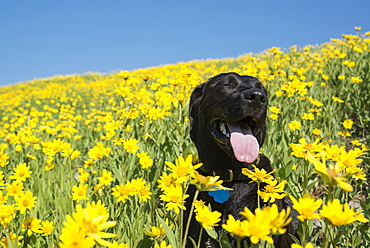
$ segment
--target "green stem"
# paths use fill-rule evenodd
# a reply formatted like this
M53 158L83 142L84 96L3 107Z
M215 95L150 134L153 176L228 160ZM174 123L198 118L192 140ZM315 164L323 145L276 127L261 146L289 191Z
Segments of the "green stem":
M302 247L305 247L307 239L307 220L303 220L305 221L301 223L303 224L302 227Z
M235 237L237 242L237 248L241 248L241 238L239 237Z
M191 207L187 222L185 231L184 235L181 240L182 240L183 244L182 245L183 248L185 248L188 234L193 213L194 209L194 203L198 196L199 192L198 188L197 190L196 188L196 192L195 192Z
M303 189L302 187L303 192L302 192L304 196L308 191L307 188L308 184L308 180L309 176L308 174L309 162L307 161L305 161L304 166L303 184Z
M329 242L328 238L329 234L328 231L329 233L329 227L328 229L329 223L326 222L325 225L326 223L324 231L322 246L320 247L324 248L328 248L329 246Z
M200 234L199 235L197 248L200 248L203 231L203 229L204 229L202 225L201 227Z
M257 201L259 210L261 208L260 203L260 196L261 195L257 194L258 198ZM258 191L256 192L260 192L260 183L258 180L257 183Z

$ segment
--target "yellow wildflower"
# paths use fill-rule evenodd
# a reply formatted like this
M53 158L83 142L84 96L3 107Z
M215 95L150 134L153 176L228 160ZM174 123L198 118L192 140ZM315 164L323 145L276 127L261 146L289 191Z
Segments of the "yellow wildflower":
M203 206L205 207L198 207L196 213L195 217L198 222L202 224L203 228L210 229L213 227L211 226L218 226L218 224L221 220L221 213L217 211L210 211L207 206Z
M24 193L22 193L18 195L18 196L14 198L16 202L16 209L20 211L20 213L24 214L26 210L29 209L33 208L36 204L36 201L37 197L35 196L32 195L34 194L30 191L28 190Z
M164 189L164 194L160 195L160 199L166 202L166 209L169 210L174 210L176 214L180 214L180 208L185 210L186 209L184 205L183 204L185 203L185 199L189 197L189 195L185 194L184 196L183 192L182 187L177 187L172 185L169 187Z
M192 162L192 155L188 155L186 159L180 156L175 160L175 164L166 161L165 163L169 168L169 169L172 173L173 178L175 178L176 183L182 183L188 180L190 176L192 176L196 169L197 169L203 164L199 164L193 165Z
M299 198L298 201L292 196L291 195L289 196L293 203L293 208L297 210L297 211L300 215L296 217L301 221L303 221L307 219L309 220L311 219L320 218L319 214L314 212L320 207L322 203L322 199L315 200L314 198L309 195L311 194L306 194L303 198Z
M72 194L72 199L75 201L79 202L81 200L88 200L87 193L87 189L88 185L86 184L80 184L77 186L73 186L72 189L73 193Z
M231 215L229 214L227 221L226 219L226 224L222 224L223 229L236 236L242 238L248 236L249 236L248 228L248 224L246 221L242 221L238 219L236 219Z
M151 231L149 231L145 229L144 230L144 231L148 236L153 237L156 239L158 239L162 236L165 235L165 231L163 227L162 226L161 224L158 228L154 226L152 226Z
M108 172L106 171L108 170L104 169L101 175L102 176L97 178L100 184L107 186L110 184L113 179L112 174L112 172Z
M307 153L306 157L310 163L314 164L315 170L324 180L329 186L333 186L337 184L340 187L344 190L349 192L353 191L353 187L348 183L345 182L346 180L344 176L346 176L341 174L341 169L336 162L336 164L330 164L327 168L326 163L326 156L323 152L322 155L322 162L318 159L314 157L311 153Z
M258 195L260 195L264 202L267 202L268 201L272 203L275 202L275 199L282 199L284 196L285 198L286 192L284 191L284 187L287 182L285 181L282 182L278 184L277 185L278 181L276 180L272 180L265 186L263 191L257 191Z
M11 176L9 176L10 179L14 179L17 181L26 181L26 179L30 177L32 173L32 171L30 171L30 166L27 166L26 163L19 163L16 168L13 169L14 171Z
M353 121L350 119L346 119L346 120L342 122L343 127L347 129L351 129L353 125Z
M294 131L295 130L300 130L301 124L299 121L295 120L291 121L288 125L290 129Z
M328 204L323 206L321 210L320 211L320 215L324 218L328 219L332 224L336 226L343 225L347 225L352 223L355 221L359 221L365 223L369 222L369 220L364 217L363 212L364 211L359 211L355 212L353 207L349 207L348 203L346 203L342 205L338 199L334 199L332 202L328 202Z
M154 248L172 248L172 245L169 244L168 246L165 241L163 241L159 244L161 245L156 244L155 243Z
M68 215L66 217L66 221L62 224L66 227L62 229L76 230L78 234L79 233L84 230L87 232L82 232L81 236L85 235L84 239L87 237L91 237L95 242L103 246L109 246L112 244L103 238L111 238L116 236L116 234L109 233L103 232L103 230L112 227L116 225L116 221L108 221L109 217L109 212L101 213L99 209L91 206L84 208L80 205L76 205L76 211L72 215L72 217ZM63 240L63 230L60 239Z
M257 168L254 164L252 166L254 167L254 171L252 171L246 168L242 168L242 173L252 179L251 183L253 181L261 183L262 182L269 183L274 180L274 178L271 174L275 172L277 170L272 171L268 173L262 168L262 169Z

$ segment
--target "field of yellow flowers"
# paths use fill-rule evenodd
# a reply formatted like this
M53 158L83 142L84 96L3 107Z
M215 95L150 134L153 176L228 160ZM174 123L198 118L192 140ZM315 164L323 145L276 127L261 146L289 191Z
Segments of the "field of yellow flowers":
M216 178L202 178L194 172L197 166L196 150L189 137L188 104L192 89L214 75L231 71L257 77L263 82L269 93L268 134L261 152L268 156L276 170L276 180L260 191L261 201L270 202L270 206L255 213L245 212L245 221L228 220L224 227L232 236L249 239L256 246L272 246L271 233L284 232L283 224L277 226L267 217L259 217L275 211L273 201L282 195L290 196L299 215L300 224L298 232L301 239L292 247L370 247L369 221L370 213L369 149L370 131L370 32L363 33L357 28L356 34L346 35L321 45L282 49L274 47L259 54L247 54L236 58L196 61L123 72L111 75L91 74L52 77L0 88L0 247L142 247L183 248L182 226L184 221L181 217L187 184L221 186ZM205 230L225 247L230 247L224 235L219 236L213 231L220 214L195 201L196 217ZM247 172L254 178L257 170Z

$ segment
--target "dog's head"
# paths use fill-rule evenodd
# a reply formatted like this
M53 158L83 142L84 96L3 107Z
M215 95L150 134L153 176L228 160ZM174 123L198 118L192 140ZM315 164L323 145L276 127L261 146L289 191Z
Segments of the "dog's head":
M239 169L244 166L244 162L251 163L257 159L259 149L262 145L264 141L266 130L266 112L268 100L266 91L262 84L257 78L248 76L241 76L235 73L225 73L216 76L210 79L205 83L195 88L191 96L190 103L190 124L191 126L190 135L197 148L200 160L203 164L204 170L209 171L214 171L226 169Z

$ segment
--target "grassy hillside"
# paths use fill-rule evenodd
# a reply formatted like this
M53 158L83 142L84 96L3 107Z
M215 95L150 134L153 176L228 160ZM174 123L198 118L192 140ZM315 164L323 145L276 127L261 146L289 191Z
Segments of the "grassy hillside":
M257 77L263 82L269 93L268 134L261 152L268 156L276 169L279 182L286 180L285 193L301 201L307 192L318 201L322 202L312 218L318 219L315 226L309 217L301 222L300 237L314 236L312 241L321 240L323 247L370 247L369 225L365 220L370 218L369 180L367 173L369 168L370 108L370 32L344 36L321 45L282 49L274 47L259 54L247 54L236 58L196 61L123 72L111 75L90 74L52 77L0 88L0 234L2 247L57 247L59 243L63 247L152 247L164 243L180 248L181 205L187 183L194 176L189 161L180 160L197 152L189 137L188 102L192 89L214 75L231 71ZM362 207L363 213L348 209L334 209L331 204L335 199ZM177 169L183 165L188 172L180 183ZM260 235L258 246L268 239ZM324 214L327 207L333 215ZM177 164L170 168L169 163ZM357 237L360 230L363 236Z

